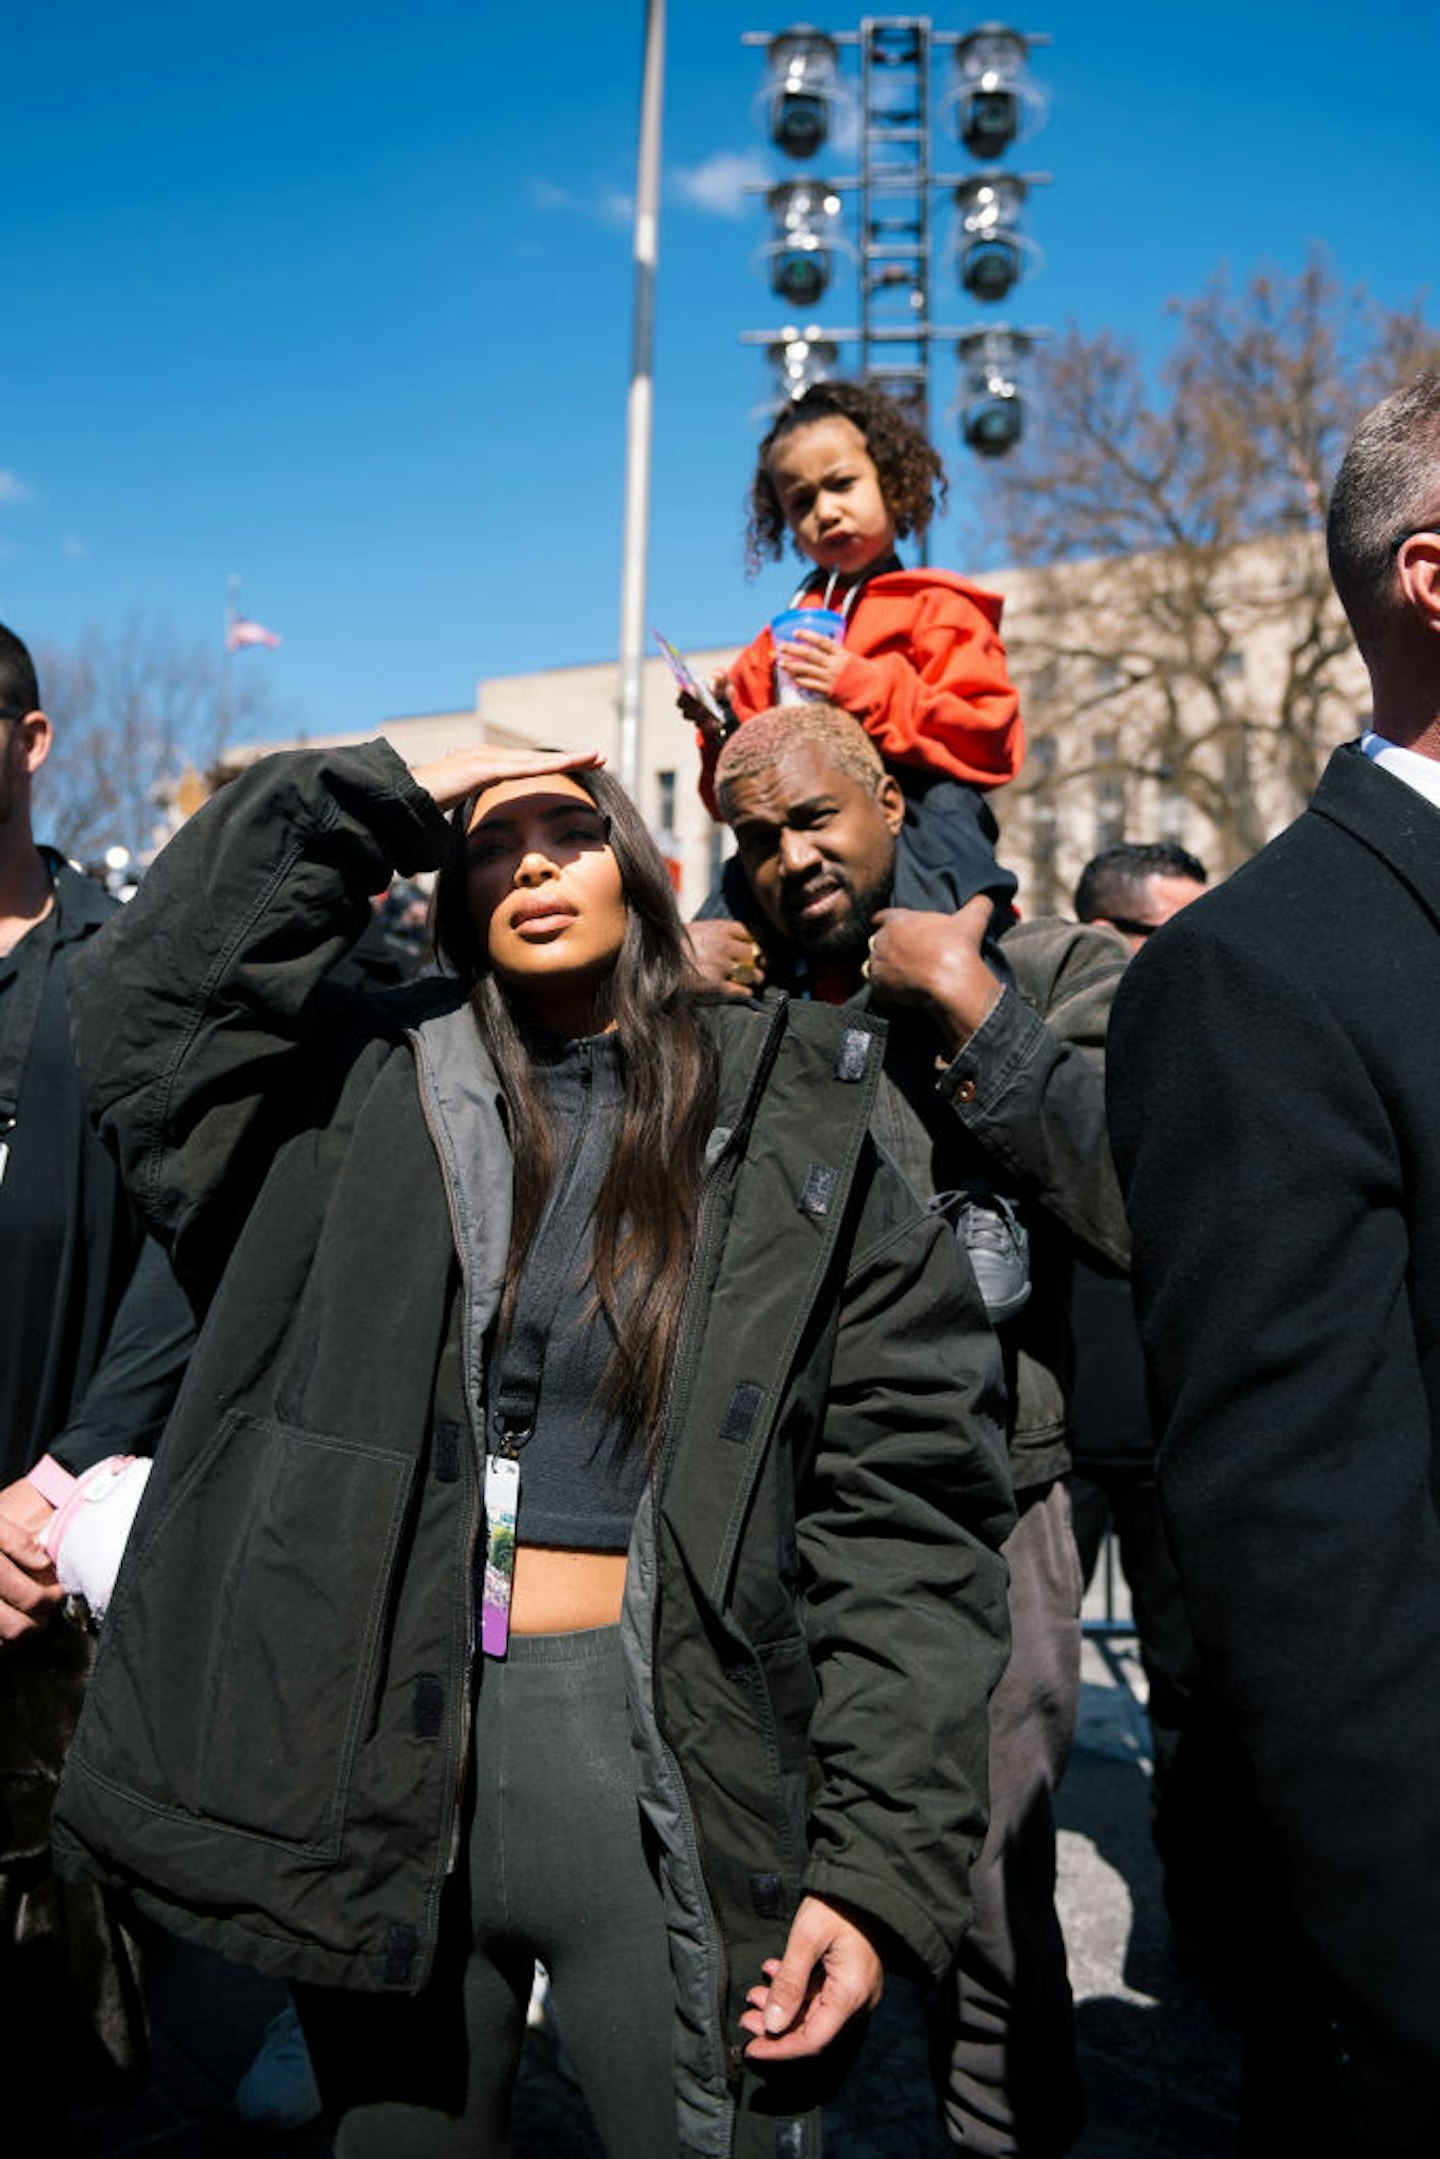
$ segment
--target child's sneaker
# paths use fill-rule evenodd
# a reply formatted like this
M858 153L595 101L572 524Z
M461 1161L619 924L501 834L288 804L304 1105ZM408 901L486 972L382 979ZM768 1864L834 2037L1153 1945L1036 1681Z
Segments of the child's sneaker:
M954 1223L957 1239L968 1256L990 1323L996 1327L1017 1314L1027 1302L1031 1290L1027 1234L1011 1203L986 1186L976 1185L936 1195L930 1204Z

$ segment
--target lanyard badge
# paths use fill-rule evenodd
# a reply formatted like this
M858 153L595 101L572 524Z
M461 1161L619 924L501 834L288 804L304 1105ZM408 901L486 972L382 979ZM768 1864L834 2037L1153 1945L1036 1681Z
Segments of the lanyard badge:
M484 1489L486 1541L481 1610L481 1650L484 1655L500 1658L507 1653L521 1468L515 1456L490 1453L486 1455Z

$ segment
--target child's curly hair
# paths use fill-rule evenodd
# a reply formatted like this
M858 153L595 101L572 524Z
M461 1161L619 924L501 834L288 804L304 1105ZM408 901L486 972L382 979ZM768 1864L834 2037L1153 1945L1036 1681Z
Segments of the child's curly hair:
M769 457L778 442L798 428L838 416L851 422L863 436L898 536L923 532L946 500L947 486L943 463L924 432L892 397L869 383L830 380L815 384L784 408L761 443L747 505L746 567L753 576L767 557L781 558L787 526L769 469Z

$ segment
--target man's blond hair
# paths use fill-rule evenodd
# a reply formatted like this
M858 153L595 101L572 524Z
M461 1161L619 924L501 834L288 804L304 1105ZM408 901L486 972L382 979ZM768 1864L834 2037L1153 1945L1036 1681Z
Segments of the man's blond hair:
M759 714L732 734L720 753L715 772L715 788L722 815L729 819L728 791L735 783L752 779L773 769L788 748L807 745L821 750L836 768L872 793L886 777L886 768L870 737L850 714L822 700L774 707Z

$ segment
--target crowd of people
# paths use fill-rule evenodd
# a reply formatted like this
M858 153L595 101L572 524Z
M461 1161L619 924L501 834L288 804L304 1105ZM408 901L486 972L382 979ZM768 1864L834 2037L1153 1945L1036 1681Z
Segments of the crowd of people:
M17 2148L63 2149L65 2106L144 2083L143 1924L281 1978L338 2159L501 2159L537 1963L599 2138L612 2159L808 2159L890 1971L921 1980L937 2115L954 2149L1001 2159L1063 2159L1086 2118L1056 1884L1055 1798L1077 1725L1082 1585L1110 1523L1131 1581L1154 1736L1154 1827L1177 1944L1227 1983L1247 2048L1239 2148L1245 2159L1432 2159L1440 2149L1440 1327L1430 1295L1440 1173L1425 973L1440 945L1440 383L1426 374L1360 422L1333 490L1329 559L1374 688L1370 729L1337 751L1302 819L1223 884L1169 842L1126 841L1088 864L1069 919L1025 916L987 797L1019 771L1025 743L993 594L896 553L934 517L944 475L913 419L871 385L823 383L784 410L761 444L749 511L755 562L791 543L809 567L787 613L696 698L700 787L735 851L697 921L682 926L657 847L601 757L465 747L413 770L386 743L265 758L189 821L122 909L36 841L33 800L52 732L26 645L0 629L0 1450L0 1955ZM418 963L416 879L432 880L431 957Z

